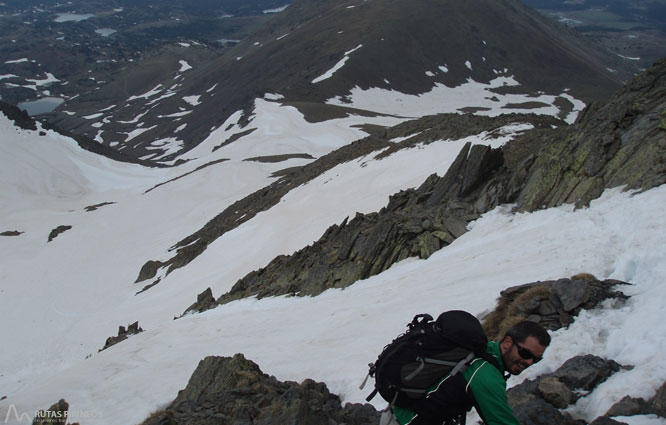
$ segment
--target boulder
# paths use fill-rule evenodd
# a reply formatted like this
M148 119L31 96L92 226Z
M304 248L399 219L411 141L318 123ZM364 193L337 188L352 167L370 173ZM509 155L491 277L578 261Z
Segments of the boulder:
M566 361L563 365L550 375L563 383L573 391L578 390L591 391L598 385L610 377L615 372L620 371L620 365L612 360L605 360L597 356L591 355L584 355L575 357Z
M523 425L578 425L577 422L561 412L556 408L542 399L536 398L528 403L524 403L513 407L514 413Z
M630 416L650 413L650 409L648 403L644 400L640 398L635 398L628 396L626 396L613 405L608 411L605 416L611 417L614 416Z
M566 408L575 398L574 394L571 389L557 378L553 376L548 376L541 380L538 385L538 389L545 401L558 408Z
M331 425L375 425L379 423L379 413L370 405L348 404L343 407L338 396L330 393L325 384L306 379L300 384L293 382L282 382L262 372L258 365L248 360L241 353L231 357L208 356L200 362L185 388L179 392L175 400L164 410L153 414L141 425L203 425L236 424L259 425L286 424Z
M571 312L578 307L584 304L589 300L591 293L591 280L585 280L560 279L553 284L551 288L552 295L558 298L562 309L566 312Z

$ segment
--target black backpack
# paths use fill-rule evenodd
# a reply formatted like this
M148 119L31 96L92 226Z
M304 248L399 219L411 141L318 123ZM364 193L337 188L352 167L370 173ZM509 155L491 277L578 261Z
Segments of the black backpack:
M368 376L375 378L375 388L366 401L370 401L378 392L389 404L389 408L394 405L408 407L416 400L423 398L428 390L447 374L454 375L463 372L474 358L480 357L499 367L494 357L486 353L487 337L478 319L469 313L457 310L442 313L435 321L429 314L419 314L407 325L408 330L385 347L375 362L370 364Z

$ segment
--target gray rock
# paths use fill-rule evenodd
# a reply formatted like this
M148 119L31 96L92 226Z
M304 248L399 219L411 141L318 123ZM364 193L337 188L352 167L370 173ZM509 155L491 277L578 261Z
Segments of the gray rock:
M549 300L545 300L539 304L539 314L542 316L548 316L557 313L557 311L553 303Z
M543 399L552 405L560 409L565 408L574 401L574 395L570 388L555 377L549 377L544 378L539 382L538 389L542 395Z
M590 282L583 280L579 280L559 279L552 287L553 294L557 296L560 299L564 312L571 312L576 308L586 303L589 299L591 293Z
M605 360L597 356L591 355L586 355L582 356L578 356L568 360L551 375L557 378L566 385L573 391L579 389L590 391L620 369L620 365L611 360Z
M536 390L537 385L538 385L536 381L527 381L523 383L518 385L511 388L507 391L507 397L511 406L518 406L522 404L532 402L538 398L538 394Z
M542 399L535 399L527 403L523 403L513 407L515 416L519 419L522 425L578 425L570 417L566 416L553 406Z
M618 402L613 405L608 411L605 416L630 416L649 413L649 408L648 403L644 400L640 398L633 398L629 396L626 396Z

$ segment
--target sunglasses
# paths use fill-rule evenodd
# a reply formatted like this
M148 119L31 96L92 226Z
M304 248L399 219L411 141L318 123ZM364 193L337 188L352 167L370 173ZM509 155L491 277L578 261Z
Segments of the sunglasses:
M534 354L528 349L523 347L517 343L514 342L515 346L517 347L518 353L520 357L526 360L533 360L534 365L535 364L542 360L542 356L537 356Z

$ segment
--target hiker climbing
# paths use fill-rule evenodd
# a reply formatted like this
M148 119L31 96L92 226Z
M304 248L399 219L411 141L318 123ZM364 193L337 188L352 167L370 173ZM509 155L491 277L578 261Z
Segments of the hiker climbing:
M408 326L408 330L385 347L375 363L370 365L369 376L375 376L375 389L368 400L378 393L390 403L382 417L381 425L445 425L464 424L467 412L474 406L483 421L489 425L520 425L520 421L514 415L506 395L506 380L510 374L517 375L540 360L551 339L546 330L537 323L526 321L519 322L510 328L500 342L489 342L478 319L465 311L449 311L441 314L434 322L430 315L418 315Z

